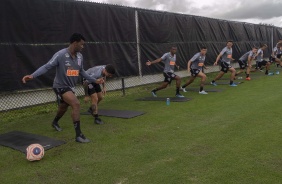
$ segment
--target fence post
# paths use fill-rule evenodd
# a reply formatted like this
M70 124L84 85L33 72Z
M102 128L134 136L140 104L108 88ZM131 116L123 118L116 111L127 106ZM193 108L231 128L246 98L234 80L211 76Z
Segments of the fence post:
M120 79L122 80L122 91L124 97L125 95L125 85L124 78Z

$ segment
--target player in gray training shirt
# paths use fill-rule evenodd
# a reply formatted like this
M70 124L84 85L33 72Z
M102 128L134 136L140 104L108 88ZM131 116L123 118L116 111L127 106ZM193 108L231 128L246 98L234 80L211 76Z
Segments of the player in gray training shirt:
M92 83L87 80L84 80L83 85L84 85L85 95L84 101L87 102L89 101L89 95L91 99L91 105L88 111L94 118L94 123L99 124L103 124L103 121L99 118L98 113L98 107L99 101L100 103L103 98L103 93L105 96L106 92L105 84L107 76L108 77L112 77L115 73L115 68L110 64L106 65L102 65L93 67L88 69L86 72L88 74L92 77L95 78L104 78L104 83L102 83L103 88L101 90L101 86L98 84L92 82Z
M259 50L255 47L253 47L252 50L251 50L247 52L243 55L240 57L238 62L240 67L240 71L236 73L236 76L243 72L244 72L244 71L247 66L246 73L246 80L251 80L251 78L249 77L252 65L252 62L255 58L257 54L257 50Z
M272 55L271 57L271 61L276 62L276 65L277 67L282 66L282 56L281 58L282 54L282 42L280 39L279 41L273 49Z
M257 66L257 70L258 68L261 72L262 71L262 67L265 66L266 69L265 74L268 75L268 71L270 67L271 63L272 62L269 62L263 59L264 55L263 56L263 52L268 46L265 44L263 44L257 52L256 58Z
M176 97L184 97L184 96L180 94L179 89L180 91L181 78L174 73L174 70L175 66L180 67L176 65L176 54L177 50L177 49L174 45L172 48L171 46L170 52L164 54L162 57L155 60L146 62L146 65L150 66L152 64L158 63L162 61L165 65L164 69L163 74L165 78L163 83L162 83L160 87L156 88L153 90L151 92L154 97L157 97L156 93L157 91L165 88L170 84L173 79L176 80Z
M82 133L80 127L80 104L77 98L74 93L74 88L78 81L80 75L82 76L91 82L99 83L103 83L105 81L102 79L96 79L91 77L84 71L83 66L83 58L80 52L84 48L85 39L82 35L78 33L74 33L70 38L70 43L69 47L61 50L54 54L51 60L46 64L37 69L33 74L24 76L22 80L24 84L29 80L33 79L45 73L52 68L56 68L56 74L53 85L54 90L57 96L60 100L57 113L51 125L58 131L62 130L58 123L59 119L64 115L68 108L68 106L71 106L72 110L71 116L73 121L76 134L75 140L78 142L85 143L90 141Z
M184 92L187 92L185 88L186 87L192 83L195 79L196 77L200 77L201 79L199 94L209 94L203 90L204 85L206 80L206 76L202 71L202 67L204 67L205 57L207 52L207 48L202 46L200 52L196 53L188 62L187 67L188 72L191 72L191 77L189 81L184 84L181 88Z
M221 71L219 73L211 83L212 85L217 86L216 82L215 81L219 79L228 71L232 72L231 73L230 80L230 86L237 86L233 81L235 77L236 71L230 64L231 61L235 59L232 58L232 51L233 41L227 41L226 47L224 48L223 49L217 57L215 62L214 65L217 65L221 57Z

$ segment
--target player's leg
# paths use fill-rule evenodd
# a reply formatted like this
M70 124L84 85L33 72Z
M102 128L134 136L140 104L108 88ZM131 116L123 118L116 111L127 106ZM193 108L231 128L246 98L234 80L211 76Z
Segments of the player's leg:
M99 124L103 124L103 123L99 117L98 114L98 105L100 101L101 101L103 97L102 92L100 85L95 83L92 83L88 85L88 94L90 95L91 101L91 106L88 111L89 111L94 118L94 123Z
M153 97L157 97L157 96L156 92L165 88L166 88L171 81L172 79L168 73L163 73L164 77L164 82L158 87L152 90L151 93L153 96Z
M58 122L65 113L67 110L69 105L63 100L62 94L68 91L72 91L71 90L70 88L55 88L53 89L56 95L58 104L58 109L55 117L53 121L52 122L52 127L56 129L54 130L61 131L62 131L62 128L60 127Z
M192 83L193 83L196 77L192 75L191 76L187 82L183 85L182 85L180 89L184 92L187 92L185 88Z
M76 96L75 95L72 91L68 91L63 94L62 95L63 100L70 106L71 106L72 110L71 115L73 122L76 134L76 141L79 142L84 143L89 141L82 133L80 127L80 103Z
M203 90L204 88L205 83L206 79L206 75L202 72L200 71L197 75L197 77L201 78L200 87L199 94L209 94Z
M240 69L238 72L236 72L235 76L237 76L245 71L246 65L244 61L238 60L238 62Z
M235 68L234 68L230 66L229 67L228 71L231 72L230 79L230 86L237 86L234 82L236 72Z
M164 81L160 86L152 90L151 93L154 97L158 97L157 96L156 92L165 88L168 86L169 82Z
M184 96L180 94L181 77L180 79L180 77L174 74L170 76L172 77L170 78L174 78L172 79L176 80L176 97L184 97Z

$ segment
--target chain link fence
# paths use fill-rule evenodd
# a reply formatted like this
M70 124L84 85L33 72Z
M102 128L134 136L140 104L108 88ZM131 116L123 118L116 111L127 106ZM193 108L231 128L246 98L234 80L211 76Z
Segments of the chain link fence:
M0 121L8 122L13 120L14 118L18 118L30 116L34 114L43 113L47 113L51 111L56 111L57 107L56 96L51 87L49 88L34 90L22 91L6 92L0 94ZM162 73L158 73L160 74L155 74L143 76L135 76L124 78L119 78L109 79L106 83L107 94L107 98L118 98L122 96L126 97L129 88L136 88L133 93L143 93L144 91L143 85L147 85L162 82L164 78ZM78 85L75 89L75 94L79 97L84 97L84 90L82 85ZM181 77L185 77L189 76L185 69L174 72ZM220 68L217 66L210 66L208 70L205 71L205 73L217 72ZM132 89L130 93L132 94ZM233 67L237 67L237 65Z

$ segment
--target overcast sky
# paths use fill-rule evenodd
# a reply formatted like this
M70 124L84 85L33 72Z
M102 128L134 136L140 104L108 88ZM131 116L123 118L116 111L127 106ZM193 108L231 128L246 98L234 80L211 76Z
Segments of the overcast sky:
M89 1L106 3L115 4L148 9L166 11L171 12L188 14L221 19L229 20L233 20L243 22L248 22L257 24L261 23L272 24L279 27L282 27L282 0L238 0L234 1L228 0L87 0Z

